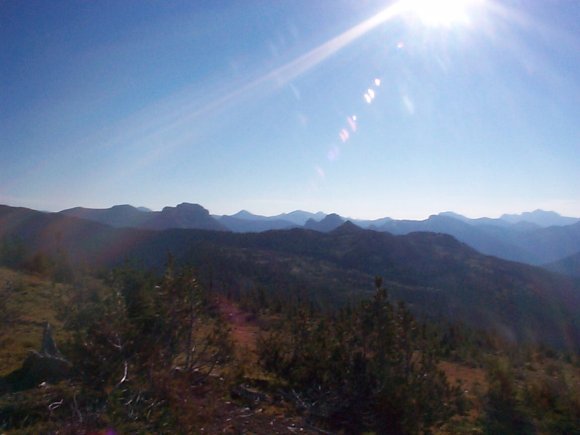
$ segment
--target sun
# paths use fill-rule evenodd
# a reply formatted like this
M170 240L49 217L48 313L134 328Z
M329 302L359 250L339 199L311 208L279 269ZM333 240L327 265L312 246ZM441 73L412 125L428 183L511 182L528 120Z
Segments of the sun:
M484 1L482 0L403 0L402 7L405 12L419 19L425 25L429 27L449 27L461 24L469 24L470 20L469 12L476 6Z

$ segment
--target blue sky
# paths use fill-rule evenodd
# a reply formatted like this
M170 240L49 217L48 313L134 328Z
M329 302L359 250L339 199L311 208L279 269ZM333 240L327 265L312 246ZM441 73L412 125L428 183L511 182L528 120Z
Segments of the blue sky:
M355 218L422 218L449 209L475 218L544 208L580 217L580 28L580 2L575 0L509 1L473 0L445 20L435 22L425 15L439 12L393 2L372 0L116 1L5 1L0 2L0 203L54 211L78 205L99 208L125 203L157 209L182 202L200 203L215 214L230 214L242 209L269 215L297 209L332 212Z

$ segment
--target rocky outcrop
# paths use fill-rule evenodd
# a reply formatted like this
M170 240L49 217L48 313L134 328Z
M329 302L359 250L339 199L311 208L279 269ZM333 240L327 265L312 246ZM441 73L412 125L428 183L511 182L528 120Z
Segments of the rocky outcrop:
M70 377L72 366L70 362L65 359L58 349L52 335L52 329L49 323L46 323L44 329L40 351L31 351L20 368L0 379L0 393L5 393L11 391L18 391L35 387L43 382L54 383Z

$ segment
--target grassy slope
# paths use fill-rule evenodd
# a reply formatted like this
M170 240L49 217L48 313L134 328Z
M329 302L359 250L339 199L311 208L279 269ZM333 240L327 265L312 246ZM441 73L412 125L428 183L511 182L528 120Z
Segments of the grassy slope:
M0 317L0 376L4 376L20 367L30 350L39 350L45 321L51 322L57 344L65 343L67 336L59 319L57 306L59 300L67 300L75 290L71 285L56 284L45 278L0 267L0 301L5 301L5 305L0 305L3 316ZM189 409L191 417L185 418L187 422L203 428L206 433L238 432L263 433L264 428L273 433L290 434L296 431L307 434L316 433L304 426L304 420L289 405L262 403L257 409L250 409L245 401L235 400L229 397L229 385L224 385L221 376L213 376L198 392L189 386L183 387L189 392L183 410ZM15 410L25 414L33 413L34 417L29 425L24 425L24 432L19 429L6 433L37 433L44 432L48 426L46 409L47 405L63 397L69 400L74 388L66 382L52 387L24 391L11 396L0 397L0 417L5 412L10 412L12 400L19 400ZM237 359L222 369L222 375L231 370L240 371L239 363ZM235 344L242 353L246 353L248 342L236 342L242 336L234 335ZM229 319L225 316L237 329L240 319ZM250 363L244 359L244 365L255 365L255 354ZM92 279L89 285L101 285ZM175 389L176 394L183 394L183 390ZM255 334L258 329L249 328ZM243 355L237 354L239 359Z
M38 350L41 344L44 322L48 322L53 326L53 330L57 343L62 342L63 334L61 323L57 318L53 297L63 290L62 284L55 284L48 280L37 276L14 271L4 268L0 268L0 297L4 302L4 314L0 320L0 377L18 368L30 350Z

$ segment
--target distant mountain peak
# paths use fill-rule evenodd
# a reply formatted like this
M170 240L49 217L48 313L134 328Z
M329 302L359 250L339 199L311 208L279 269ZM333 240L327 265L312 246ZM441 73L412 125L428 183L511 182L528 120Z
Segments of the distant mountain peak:
M561 215L554 211L548 211L540 209L535 210L526 212L511 214L504 214L499 218L504 219L524 219L525 217L540 216L561 217Z
M499 219L512 223L528 222L534 224L544 227L553 226L561 226L570 225L580 221L580 218L568 217L563 216L556 212L552 211L548 211L539 209L529 212L523 212L519 214L503 214Z
M131 205L127 204L123 204L119 205L115 205L111 207L111 210L138 210L137 208Z
M178 209L189 209L202 210L206 210L204 207L196 203L194 203L182 202L175 207Z
M306 229L310 229L323 232L329 232L337 228L342 225L345 221L345 219L335 213L333 213L328 215L318 222L311 218L304 225Z
M438 213L438 215L431 215L434 216L440 216L452 218L463 221L469 221L470 219L465 216L462 215L455 212L449 211L444 212Z
M147 214L128 204L123 204L121 205L115 205L109 208L103 209L95 209L78 207L71 209L60 211L61 214L94 221L115 227L125 227L138 226L142 224L146 218Z
M240 210L240 211L230 216L239 219L260 219L264 218L264 217L256 215L246 210Z
M187 212L203 212L201 213L207 212L209 216L209 211L202 206L198 204L184 202L174 206L176 207L170 206L166 206L162 209L161 213Z
M209 211L200 205L183 202L175 207L168 206L163 208L161 212L145 211L127 204L117 205L107 209L90 209L78 208L66 210L59 213L67 215L91 220L115 227L133 227L160 230L172 228L187 228L224 231L228 229L209 215Z
M327 215L322 212L313 213L301 210L293 210L295 211L280 214L273 217L275 218L289 221L297 225L305 225L308 220L311 219L316 222L321 220Z

